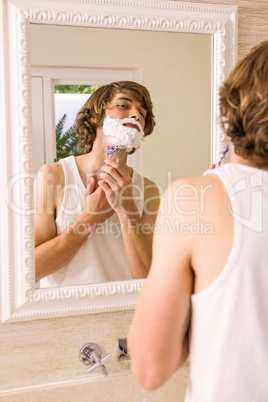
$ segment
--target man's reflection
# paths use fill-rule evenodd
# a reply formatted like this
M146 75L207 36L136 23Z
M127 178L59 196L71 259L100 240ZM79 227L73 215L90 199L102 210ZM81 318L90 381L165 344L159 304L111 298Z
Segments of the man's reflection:
M152 255L152 232L159 204L159 191L155 183L142 176L127 165L128 150L117 150L112 157L107 158L107 139L103 131L103 122L106 116L115 119L133 118L139 124L124 124L130 128L142 127L145 136L152 134L155 123L150 95L145 87L137 83L129 81L120 81L102 87L92 94L76 117L76 127L83 156L70 156L52 164L44 165L37 174L34 187L34 195L36 212L35 219L35 254L36 282L40 281L40 287L54 287L105 282L109 281L145 278L149 271ZM134 147L129 153L136 151Z

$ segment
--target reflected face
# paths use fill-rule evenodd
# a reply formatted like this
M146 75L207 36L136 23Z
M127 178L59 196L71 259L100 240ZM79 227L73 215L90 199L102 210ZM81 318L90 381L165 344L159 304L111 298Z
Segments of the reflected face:
M139 101L130 94L121 93L117 93L112 100L107 106L106 111L106 115L116 119L132 118L139 122L143 129L145 128L145 120L147 112L142 105L140 101ZM139 132L139 127L132 123L125 123L124 126L137 129Z

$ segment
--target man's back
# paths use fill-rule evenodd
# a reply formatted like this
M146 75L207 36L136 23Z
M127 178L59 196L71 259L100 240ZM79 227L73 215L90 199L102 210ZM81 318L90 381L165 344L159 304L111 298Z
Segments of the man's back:
M235 163L225 165L220 169L213 171L223 182L229 197L229 205L234 222L234 233L231 251L225 264L216 279L208 287L191 296L192 310L190 337L190 348L191 372L186 401L203 400L207 402L234 401L264 401L268 393L268 342L266 325L268 321L268 275L267 262L268 252L267 248L268 228L268 172L248 166ZM218 264L215 259L212 263Z

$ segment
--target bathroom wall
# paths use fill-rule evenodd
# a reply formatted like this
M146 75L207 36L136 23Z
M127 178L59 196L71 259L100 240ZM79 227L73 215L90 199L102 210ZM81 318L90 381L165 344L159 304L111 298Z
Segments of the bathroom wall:
M135 402L145 401L182 402L188 375L188 366L184 367L179 370L165 387L153 392L146 392L137 384L130 373L129 366L116 362L116 345L118 336L126 336L134 311L124 311L122 312L53 319L0 325L0 400L9 402L22 401L38 402L47 401L53 398L58 401L66 401L117 402L126 401ZM238 0L240 1L210 0L211 4L239 5L238 14L239 29L238 34L239 58L245 55L252 46L268 38L268 4L266 0L258 1ZM110 374L106 379L99 373L87 374L84 366L78 359L80 347L90 341L100 344L103 348L103 354L112 353L114 358L106 364ZM206 3L206 1L195 1L191 2Z
M143 390L130 373L130 363L117 362L117 343L118 337L126 337L133 314L133 310L114 313L33 321L34 322L1 325L0 365L1 369L0 387L0 400L8 402L18 401L45 402L52 400L63 401L117 402L166 401L171 402L182 401L188 377L188 367L186 366L176 373L166 386L157 391L151 392ZM103 355L112 354L113 358L105 364L110 375L104 378L99 370L89 374L85 371L87 367L79 359L79 352L82 346L89 342L96 343L101 346Z

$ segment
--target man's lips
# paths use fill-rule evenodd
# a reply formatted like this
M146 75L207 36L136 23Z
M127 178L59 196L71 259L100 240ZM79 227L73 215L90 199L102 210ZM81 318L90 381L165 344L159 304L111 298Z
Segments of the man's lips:
M140 131L139 127L137 127L139 126L133 123L124 123L123 125L127 127L133 128L139 131Z

